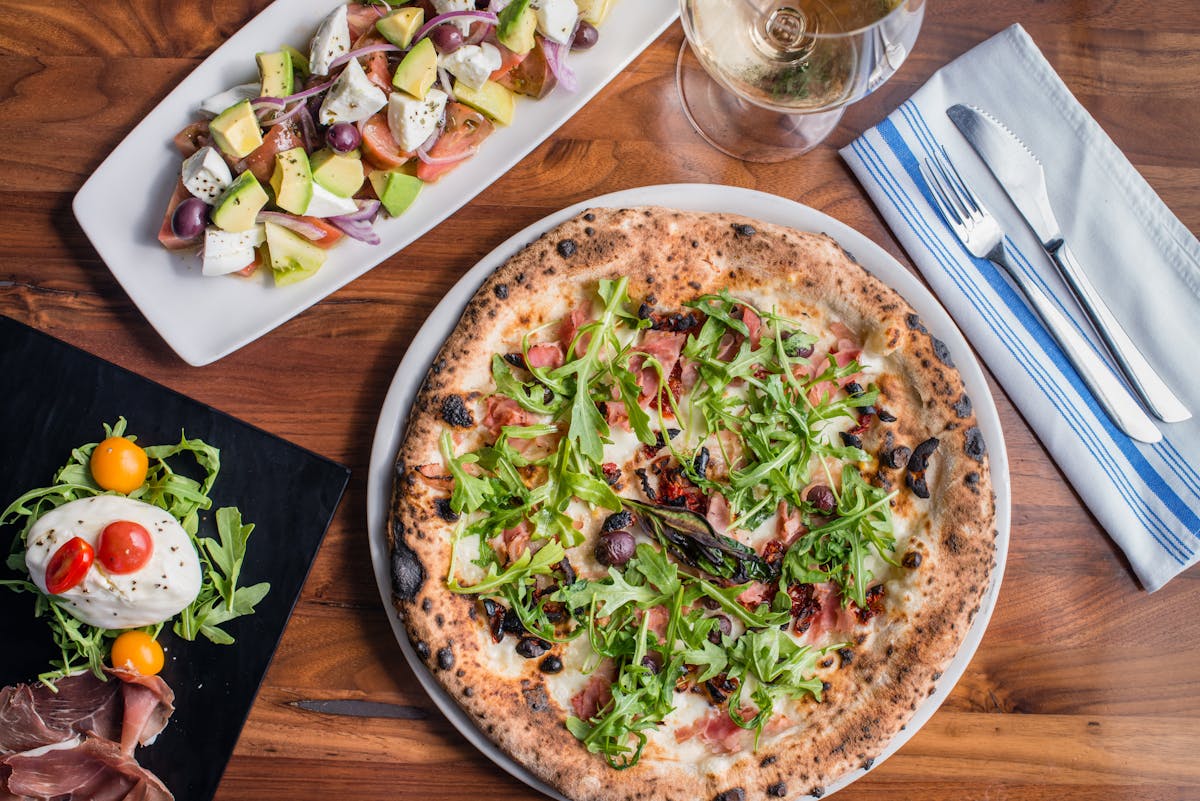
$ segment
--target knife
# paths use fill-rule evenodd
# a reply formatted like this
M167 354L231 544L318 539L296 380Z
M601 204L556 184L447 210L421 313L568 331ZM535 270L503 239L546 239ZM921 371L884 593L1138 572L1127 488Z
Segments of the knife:
M1130 384L1151 412L1165 422L1179 422L1191 418L1191 413L1158 375L1130 339L1102 299L1066 244L1061 228L1051 208L1042 165L1025 144L1000 122L985 111L972 106L957 104L946 110L948 115L1000 183L1068 285Z

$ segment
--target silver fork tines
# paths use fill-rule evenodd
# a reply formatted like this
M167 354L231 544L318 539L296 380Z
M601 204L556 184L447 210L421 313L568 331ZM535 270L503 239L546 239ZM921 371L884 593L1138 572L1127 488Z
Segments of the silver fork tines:
M943 146L925 159L920 168L937 210L957 238L974 257L987 259L1003 270L1022 292L1073 365L1100 405L1119 428L1134 439L1149 443L1161 441L1161 433L1127 388L1087 341L1038 286L1010 262L1005 249L1004 234L997 220L980 201L954 166Z

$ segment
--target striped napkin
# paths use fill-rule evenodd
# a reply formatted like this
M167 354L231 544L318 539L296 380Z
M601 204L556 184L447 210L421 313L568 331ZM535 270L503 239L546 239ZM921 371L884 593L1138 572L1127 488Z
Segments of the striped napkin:
M901 107L840 152L910 256L1102 526L1126 554L1143 587L1152 592L1200 559L1200 244L1163 203L1066 87L1021 26L1015 24L941 69ZM1113 426L1022 297L992 264L969 255L938 215L917 165L941 144L1007 233L1009 249L1021 269L1035 280L1099 350L1098 340L1016 209L944 112L956 102L977 105L1007 124L1037 154L1044 165L1052 206L1081 265L1134 341L1196 417L1180 424L1157 423L1165 438L1153 446L1134 441Z

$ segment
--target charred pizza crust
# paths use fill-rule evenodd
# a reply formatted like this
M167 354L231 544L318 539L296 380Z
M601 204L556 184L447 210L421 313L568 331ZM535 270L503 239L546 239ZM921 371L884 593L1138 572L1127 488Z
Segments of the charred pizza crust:
M895 292L867 273L831 238L726 214L638 208L589 210L543 235L503 265L480 287L436 358L413 406L397 463L389 531L395 604L419 656L480 729L516 761L572 799L760 799L813 793L849 771L866 769L930 693L967 632L994 567L995 509L985 445L960 377L945 345L929 334L912 308ZM726 289L749 302L780 303L786 313L840 320L885 358L880 403L896 420L872 427L863 437L863 449L884 455L900 444L911 448L933 436L940 441L924 474L929 498L917 497L903 467L880 466L874 481L901 487L893 512L920 521L910 536L894 595L904 598L843 653L828 655L821 664L825 701L802 706L792 729L764 738L758 749L698 765L659 750L632 768L617 772L582 747L562 726L569 712L548 690L536 658L498 664L475 597L451 594L445 586L453 518L441 492L415 475L416 466L440 462L437 439L447 427L468 444L477 434L483 399L493 389L488 365L493 354L511 351L522 333L561 319L593 292L596 280L628 275L630 298L650 298L658 308L671 309L702 294Z

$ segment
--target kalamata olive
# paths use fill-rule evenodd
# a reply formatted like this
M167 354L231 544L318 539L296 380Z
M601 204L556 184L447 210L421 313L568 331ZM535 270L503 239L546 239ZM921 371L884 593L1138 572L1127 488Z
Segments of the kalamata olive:
M201 235L207 226L209 214L209 207L202 199L191 197L182 201L176 208L172 216L171 227L174 234L181 239L192 239Z
M361 134L356 125L348 122L340 122L333 125L327 130L325 138L329 147L338 153L347 153L358 147L361 142Z
M832 490L827 486L818 484L810 487L806 494L805 499L818 510L824 513L832 512L836 507L836 498Z
M549 654L543 658L539 664L539 668L543 673L554 674L561 672L563 668L563 664L561 658L553 654Z
M463 45L463 36L461 32L454 24L440 24L429 33L429 37L436 49L443 54L453 53Z
M852 447L861 448L863 443L860 436L847 432L840 432L840 437L844 445L848 447Z
M716 615L712 618L717 621L717 625L709 631L708 636L709 641L716 645L720 645L722 641L722 636L727 636L731 634L732 630L732 623L729 617L722 615Z
M604 533L600 536L595 548L595 557L602 565L620 567L627 563L635 553L636 545L633 535L627 531L617 530Z
M590 23L581 20L576 29L571 42L571 48L574 50L584 50L589 49L597 43L599 34L597 28Z

